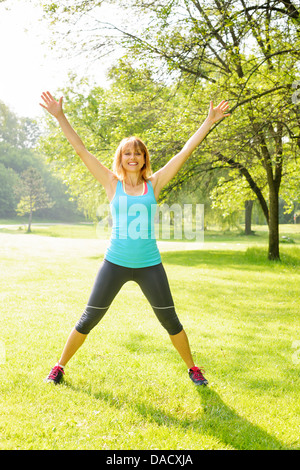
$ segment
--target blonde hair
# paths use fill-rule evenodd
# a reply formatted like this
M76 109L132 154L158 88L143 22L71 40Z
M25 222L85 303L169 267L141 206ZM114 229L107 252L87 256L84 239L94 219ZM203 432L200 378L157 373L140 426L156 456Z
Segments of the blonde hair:
M146 181L148 180L152 173L150 162L150 156L147 148L143 141L137 137L133 136L129 136L131 137L124 138L120 143L116 151L113 163L113 171L120 180L124 180L126 174L122 166L122 154L125 150L126 147L133 147L135 151L140 150L144 156L145 160L144 165L141 170L141 178Z

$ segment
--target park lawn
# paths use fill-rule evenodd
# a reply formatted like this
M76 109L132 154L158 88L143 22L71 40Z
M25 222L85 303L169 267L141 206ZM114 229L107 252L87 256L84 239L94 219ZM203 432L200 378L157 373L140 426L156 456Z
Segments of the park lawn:
M58 237L86 239L107 239L110 235L110 228L96 223L65 223L41 221L32 224L32 235L38 235L50 237ZM217 227L211 227L204 232L204 241L212 245L216 243L226 243L228 248L232 248L236 246L253 245L266 245L268 238L268 229L267 225L251 226L255 234L244 236L242 228L229 231L222 231ZM0 219L0 233L15 234L25 234L27 230L27 224L23 217L21 221L17 218L12 220ZM280 242L284 243L291 241L296 244L300 244L300 232L298 224L279 224ZM156 236L163 241L160 225L156 225ZM170 230L170 241L174 241L174 237ZM227 245L231 241L231 246Z
M69 249L70 240L61 238L59 243L65 254L39 250L40 237L32 235L6 235L11 241L7 249L1 243L1 315L0 352L0 449L251 449L300 449L300 406L299 402L300 382L299 325L300 251L297 246L287 245L281 248L282 263L267 262L265 247L256 246L245 250L230 250L231 241L222 249L210 249L208 243L199 251L166 252L162 254L179 316L186 329L197 364L205 368L209 387L197 388L189 379L185 367L135 283L126 284L101 323L93 331L66 369L64 384L58 387L42 381L59 356L67 335L82 312L103 255L86 251L87 240L83 240L82 247L75 252ZM32 237L32 251L22 250L21 237Z

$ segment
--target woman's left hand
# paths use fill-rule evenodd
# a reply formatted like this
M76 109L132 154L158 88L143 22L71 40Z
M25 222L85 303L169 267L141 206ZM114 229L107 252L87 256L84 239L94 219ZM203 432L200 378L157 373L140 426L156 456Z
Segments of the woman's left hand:
M210 107L208 115L208 119L213 123L214 123L225 117L226 117L230 116L230 112L225 114L225 111L229 108L229 104L227 101L223 100L219 103L219 105L214 108L212 103L214 102L210 101Z

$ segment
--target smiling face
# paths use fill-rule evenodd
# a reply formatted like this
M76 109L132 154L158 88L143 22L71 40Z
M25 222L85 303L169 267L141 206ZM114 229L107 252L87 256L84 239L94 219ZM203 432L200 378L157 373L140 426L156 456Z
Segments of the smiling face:
M144 154L137 144L136 145L129 143L122 148L121 162L123 169L127 172L140 172L145 164L145 159Z
M150 159L148 150L145 144L137 137L131 136L133 137L126 138L122 140L115 154L113 166L113 170L116 175L120 180L124 180L126 178L126 174L139 173L139 175L143 180L147 180L150 176L152 172L151 173Z

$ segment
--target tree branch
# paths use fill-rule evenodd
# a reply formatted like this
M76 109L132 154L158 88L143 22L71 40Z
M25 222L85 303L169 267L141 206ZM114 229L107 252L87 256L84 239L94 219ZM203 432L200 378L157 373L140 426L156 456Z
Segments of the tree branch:
M112 24L107 22L103 22L99 21L101 24L110 26L113 29L121 33L125 36L132 39L136 42L142 44L144 48L149 50L162 57L174 63L175 62L174 57L168 54L164 51L159 49L148 42L135 35L116 26ZM180 63L176 62L177 67L184 72L189 73L198 77L200 77L212 83L216 83L216 80L199 71L199 67L197 71L196 71L188 67L183 65Z
M224 156L221 152L217 152L216 157L218 161L224 162L232 168L236 169L240 172L242 176L244 176L248 183L250 187L256 195L259 201L266 219L267 223L269 223L269 212L267 204L263 195L260 189L255 182L247 169L240 163L235 161L231 158Z

